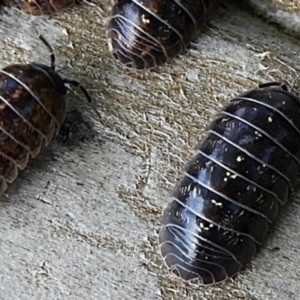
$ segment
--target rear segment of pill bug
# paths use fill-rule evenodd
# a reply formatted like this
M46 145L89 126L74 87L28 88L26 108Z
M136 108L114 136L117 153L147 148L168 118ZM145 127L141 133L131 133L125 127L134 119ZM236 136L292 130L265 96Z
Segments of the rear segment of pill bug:
M22 10L25 14L26 13L34 15L50 15L58 13L63 11L75 5L75 4L79 4L82 0L3 0L4 5L12 7L15 7Z
M221 1L219 0L184 0L180 1L172 0L118 0L112 10L110 19L107 28L107 35L109 48L115 58L121 63L129 68L140 69L154 68L168 61L184 50L189 44L197 28L205 24L208 16L217 9Z
M269 228L277 217L280 206L286 203L297 182L300 166L300 101L280 83L267 83L258 88L244 93L236 97L220 111L206 129L205 136L196 147L196 155L185 165L184 176L178 183L173 192L173 200L164 211L162 219L162 226L159 236L160 249L165 264L171 271L190 283L207 285L220 282L236 274L249 263L266 238Z

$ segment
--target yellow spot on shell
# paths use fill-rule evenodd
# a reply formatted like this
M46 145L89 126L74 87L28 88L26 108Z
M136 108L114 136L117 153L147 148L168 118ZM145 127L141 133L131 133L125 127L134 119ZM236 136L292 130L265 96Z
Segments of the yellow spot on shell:
M143 15L141 17L143 24L150 24L150 20L147 18L146 17L143 13Z
M217 206L218 206L222 207L223 203L222 202L218 202L214 199L212 199L211 202ZM208 226L211 227L213 226ZM211 223L211 225L212 225L212 224Z
M240 155L240 157L239 155L236 159L236 161L240 162L244 160L244 157Z

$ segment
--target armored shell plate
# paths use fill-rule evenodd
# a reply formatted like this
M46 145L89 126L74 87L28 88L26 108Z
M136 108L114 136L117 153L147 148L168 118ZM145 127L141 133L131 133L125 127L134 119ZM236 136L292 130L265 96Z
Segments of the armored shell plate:
M300 166L300 104L299 99L289 92L285 86L277 83L269 83L236 97L218 113L206 129L205 136L196 147L196 155L185 165L184 176L178 183L173 192L173 200L164 211L159 239L161 252L166 266L183 279L195 283L210 284L222 281L236 274L251 261L260 245L264 242L270 227L278 215L279 207L286 203L297 182Z

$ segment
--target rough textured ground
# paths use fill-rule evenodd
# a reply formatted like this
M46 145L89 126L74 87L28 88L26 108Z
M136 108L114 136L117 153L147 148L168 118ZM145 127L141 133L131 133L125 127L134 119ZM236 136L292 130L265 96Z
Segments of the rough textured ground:
M252 6L259 15L267 20L272 22L278 25L286 31L291 33L295 36L300 37L300 0L243 0L246 4Z
M296 196L284 210L264 246L250 266L235 279L217 286L196 288L190 287L168 273L160 258L157 247L157 235L161 211L170 200L170 192L185 161L191 157L193 147L198 141L201 132L216 111L234 95L266 81L283 81L296 90L300 89L299 72L300 42L280 29L277 25L268 24L267 19L256 17L250 7L236 7L227 1L204 32L199 34L185 54L154 71L142 73L126 70L112 59L108 51L105 36L105 25L114 0L92 0L53 18L34 18L5 7L0 13L0 67L15 62L41 61L47 63L49 59L47 51L32 32L31 27L35 25L55 48L58 67L62 75L77 79L90 91L101 117L100 121L80 92L69 96L70 106L66 122L59 137L33 161L9 189L0 202L0 299L118 299L231 300L272 300L299 299L300 195ZM299 14L297 1L287 1L294 3ZM259 1L268 5L272 1ZM277 6L282 10L287 6Z

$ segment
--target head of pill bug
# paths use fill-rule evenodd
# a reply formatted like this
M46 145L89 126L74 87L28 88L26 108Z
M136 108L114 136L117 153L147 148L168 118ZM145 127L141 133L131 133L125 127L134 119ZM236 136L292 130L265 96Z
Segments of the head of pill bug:
M62 95L66 95L67 91L65 84L65 82L60 75L56 72L52 66L48 66L46 65L33 62L29 64L29 66L40 70L45 72L51 81L57 92L58 92Z

